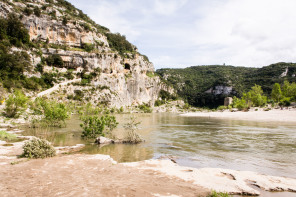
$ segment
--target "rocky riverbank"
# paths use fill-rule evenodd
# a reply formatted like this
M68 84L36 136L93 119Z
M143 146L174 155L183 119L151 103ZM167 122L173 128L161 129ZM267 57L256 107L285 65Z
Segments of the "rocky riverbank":
M91 195L95 194L99 196L206 196L213 190L235 194L259 195L263 191L285 191L296 192L296 179L263 175L253 172L246 172L227 169L209 168L204 168L200 169L180 166L168 159L143 161L131 163L118 163L106 155L94 155L72 154L68 155L69 152L74 153L81 149L84 145L78 145L71 147L55 147L59 155L53 158L30 160L17 158L22 152L22 147L26 140L33 137L28 137L23 141L9 144L0 140L0 171L1 175L0 180L0 191L1 196L12 196L19 195L34 196L38 195L47 196L74 196ZM10 133L20 133L18 129L8 129Z

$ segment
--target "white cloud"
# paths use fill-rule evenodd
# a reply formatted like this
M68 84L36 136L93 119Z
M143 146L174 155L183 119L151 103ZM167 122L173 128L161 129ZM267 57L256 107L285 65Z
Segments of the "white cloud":
M262 66L281 61L296 62L296 25L294 25L296 18L296 13L294 10L296 6L296 0L179 0L153 0L149 1L139 0L87 0L83 1L75 0L69 0L74 4L85 12L98 23L109 28L114 32L119 32L123 34L145 54L152 60L157 68L175 66L182 67L194 65L221 64L225 63L229 65Z
M170 15L177 11L179 9L183 6L184 6L187 1L188 0L154 0L154 4L155 4L154 10L157 14L166 15Z

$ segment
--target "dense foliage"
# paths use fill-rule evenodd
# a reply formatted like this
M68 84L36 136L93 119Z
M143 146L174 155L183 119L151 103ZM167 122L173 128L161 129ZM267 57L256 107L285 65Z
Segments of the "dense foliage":
M60 55L56 54L51 54L53 55L49 55L46 59L47 64L50 66L55 66L60 67L64 65L64 63Z
M125 53L126 52L133 52L134 50L134 48L132 44L127 41L125 36L118 33L115 34L109 33L105 35L107 36L110 47L116 50L121 54Z
M21 91L17 90L15 90L14 94L11 94L8 99L7 99L5 103L6 105L4 111L4 112L6 116L11 118L18 117L19 113L27 107L27 103L28 99Z
M32 66L30 62L30 57L26 51L29 48L33 46L33 45L30 41L28 32L20 21L16 15L11 14L5 19L0 17L0 83L2 83L4 88L10 89L13 88L24 88L32 90L38 90L43 87L47 87L50 82L52 85L52 80L48 80L48 76L43 76L40 78L33 77L29 78L24 75L25 72L32 70ZM22 50L16 50L18 51L10 50L12 46L18 47Z
M23 25L17 16L13 14L9 14L7 18L8 19L0 18L0 39L3 43L4 40L7 40L6 44L10 44L18 47L22 47L24 45L29 45L30 43L30 38L28 32L28 31Z
M276 83L283 84L285 80L292 82L296 82L296 77L292 77L296 75L296 64L290 63L279 63L261 68L235 67L233 66L196 66L183 69L161 69L156 71L160 75L164 82L173 87L177 90L178 95L190 104L194 106L206 107L215 107L222 105L226 96L233 96L242 97L244 92L248 92L255 84L260 85L266 96L270 96L274 84ZM206 92L216 86L229 86L233 88L233 91L228 95L220 94L216 95ZM288 69L287 75L281 75Z
M32 158L36 159L39 158L43 158L52 157L56 155L56 152L53 146L47 141L43 139L36 138L26 142L23 147L23 156L27 158Z
M87 116L82 118L83 124L80 125L83 129L82 137L85 138L96 138L100 136L106 136L107 134L112 136L112 131L117 127L118 123L117 121L116 123L116 118L113 116L105 115L100 117L96 116Z
M5 131L1 131L0 129L0 140L8 142L15 141L17 138L18 137L14 134L8 133Z
M59 127L66 126L65 120L69 117L69 113L67 108L64 103L59 103L55 101L48 101L42 98L37 98L31 105L31 109L33 110L35 114L39 115L43 115L43 117L41 121L38 121L46 124L46 126Z
M263 107L267 102L267 98L264 94L262 89L261 86L257 85L254 85L249 92L245 93L243 93L243 95L241 99L234 97L232 105L232 107L237 108L240 110L246 110L251 107Z

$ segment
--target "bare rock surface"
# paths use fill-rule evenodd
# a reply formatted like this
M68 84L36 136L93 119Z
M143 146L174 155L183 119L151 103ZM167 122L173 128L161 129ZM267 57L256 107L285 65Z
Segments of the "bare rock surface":
M123 164L127 166L131 166L142 169L148 169L153 170L157 172L161 172L167 175L179 178L183 180L192 182L195 184L211 190L215 190L221 192L226 192L232 194L260 195L260 192L250 187L250 184L254 185L264 190L269 191L285 191L296 192L296 179L263 175L255 172L245 171L239 171L227 169L211 168L205 168L199 169L180 166L176 164L169 160L149 160L147 161L129 163Z
M201 187L181 179L167 176L163 173L126 166L122 164L114 164L114 162L109 156L99 155L69 155L65 156L46 159L31 160L14 165L2 165L0 169L0 192L1 196L88 196L184 196L188 197L199 196L206 196L210 191Z

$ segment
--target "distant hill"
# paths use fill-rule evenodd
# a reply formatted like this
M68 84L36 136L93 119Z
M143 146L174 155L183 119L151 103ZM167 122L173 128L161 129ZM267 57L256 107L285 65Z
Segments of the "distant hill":
M225 66L218 65L204 66L195 66L182 69L160 69L156 71L161 77L164 82L176 89L178 95L184 99L190 104L194 106L201 106L216 107L223 104L224 98L228 96L241 96L243 92L248 91L255 84L262 86L262 88L267 95L271 94L272 87L274 83L278 83L282 84L286 79L290 82L296 82L296 63L287 63L281 62L260 68Z

